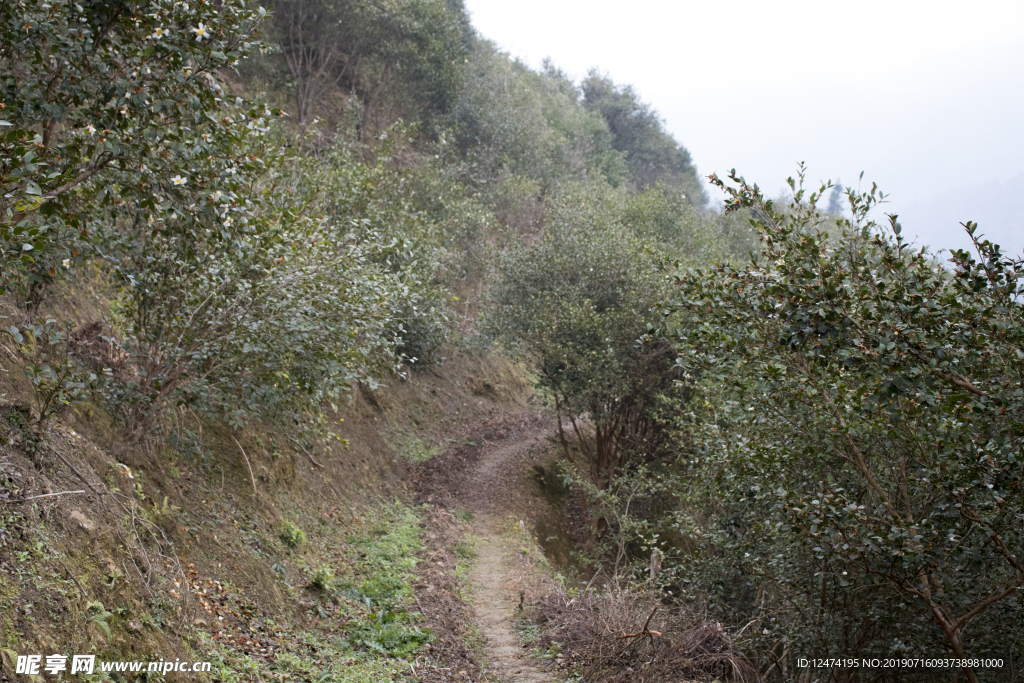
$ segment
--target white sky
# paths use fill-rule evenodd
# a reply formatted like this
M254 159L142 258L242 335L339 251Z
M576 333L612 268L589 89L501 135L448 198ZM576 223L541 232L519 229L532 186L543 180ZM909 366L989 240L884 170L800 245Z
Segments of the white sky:
M629 84L664 117L669 131L690 151L701 176L734 168L775 196L801 160L808 163L810 180L835 179L854 185L861 171L891 197L884 211L898 214L906 232L935 247L965 246L960 221L976 220L982 231L1019 256L1024 246L1024 55L1024 2L875 2L806 2L650 0L628 3L601 0L465 0L479 33L536 69L545 57L579 80L593 65L621 84Z

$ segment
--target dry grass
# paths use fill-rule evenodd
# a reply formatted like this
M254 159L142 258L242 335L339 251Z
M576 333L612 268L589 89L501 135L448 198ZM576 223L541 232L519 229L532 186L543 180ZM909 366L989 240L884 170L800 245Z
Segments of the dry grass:
M545 633L545 647L555 642L560 643L564 664L579 671L583 680L616 683L643 681L647 683L728 680L744 683L757 680L756 670L734 650L732 637L719 623L709 620L703 610L663 605L656 594L633 591L613 591L606 593L587 591L573 598L561 592L550 594L542 600L534 618Z

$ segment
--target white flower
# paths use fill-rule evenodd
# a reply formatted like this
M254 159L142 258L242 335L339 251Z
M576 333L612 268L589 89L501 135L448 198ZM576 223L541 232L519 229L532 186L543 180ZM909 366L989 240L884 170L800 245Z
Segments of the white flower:
M70 259L64 259L62 262L62 266L67 269L71 268L70 267Z
M187 179L179 175L175 175L171 180L173 185L179 186L183 186L187 183Z
M95 134L96 130L96 129L92 124L88 124L86 128L86 132L90 135L91 135Z
M205 133L201 136L204 141L209 142L210 142L212 138L211 138L210 134L206 133Z
M230 227L233 223L233 219L229 216L230 217L226 217L222 224L226 227Z
M193 28L192 32L196 34L197 41L201 41L204 37L210 37L210 33L207 27L206 28L202 22L200 22L197 28Z
M148 38L155 39L159 39L169 35L169 31L162 27L158 27Z

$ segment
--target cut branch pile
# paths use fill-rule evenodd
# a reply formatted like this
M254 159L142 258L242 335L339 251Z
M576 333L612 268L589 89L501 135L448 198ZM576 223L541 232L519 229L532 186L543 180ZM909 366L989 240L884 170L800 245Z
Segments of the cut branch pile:
M646 683L725 680L744 682L756 680L755 668L734 650L734 638L718 623L710 620L702 612L662 605L656 595L622 590L602 595L590 592L571 598L563 593L547 595L541 602L535 620L545 633L543 646L548 647L555 642L560 643L564 664L580 672L583 681L601 681L605 683L623 683L642 680Z

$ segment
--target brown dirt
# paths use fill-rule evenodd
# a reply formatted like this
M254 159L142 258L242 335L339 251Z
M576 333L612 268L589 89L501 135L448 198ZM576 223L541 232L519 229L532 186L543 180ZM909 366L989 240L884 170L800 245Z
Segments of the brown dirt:
M424 523L424 549L419 555L419 563L415 572L418 579L413 585L417 607L426 618L427 626L434 635L434 640L426 646L426 654L414 663L421 682L439 683L443 681L479 681L482 675L476 654L471 648L472 634L467 627L466 603L459 596L459 582L457 574L458 554L456 549L466 531L465 525L442 507L433 506Z
M546 459L545 438L552 428L545 414L533 413L480 424L463 444L419 466L410 476L422 502L432 503L434 511L447 509L463 511L472 516L471 530L477 556L469 571L469 600L445 609L454 616L461 636L467 620L471 620L482 641L482 662L463 663L462 653L442 636L434 644L439 661L454 661L453 671L461 665L466 678L446 678L425 676L423 680L473 680L477 670L482 679L496 683L543 683L556 680L523 648L514 626L521 602L535 597L545 580L535 567L541 552L528 532L536 515L546 505L529 478L530 466ZM433 584L436 589L440 581L435 578ZM428 562L426 571L434 571Z
M469 574L477 622L486 640L489 668L496 680L529 683L542 683L555 680L538 667L535 661L524 652L513 626L517 602L510 576L514 571L510 561L510 549L502 537L502 520L514 515L524 495L514 483L525 476L522 470L516 472L516 465L529 455L531 447L540 446L547 429L535 428L518 438L487 449L467 483L465 505L474 514L473 529L478 547L477 561Z

